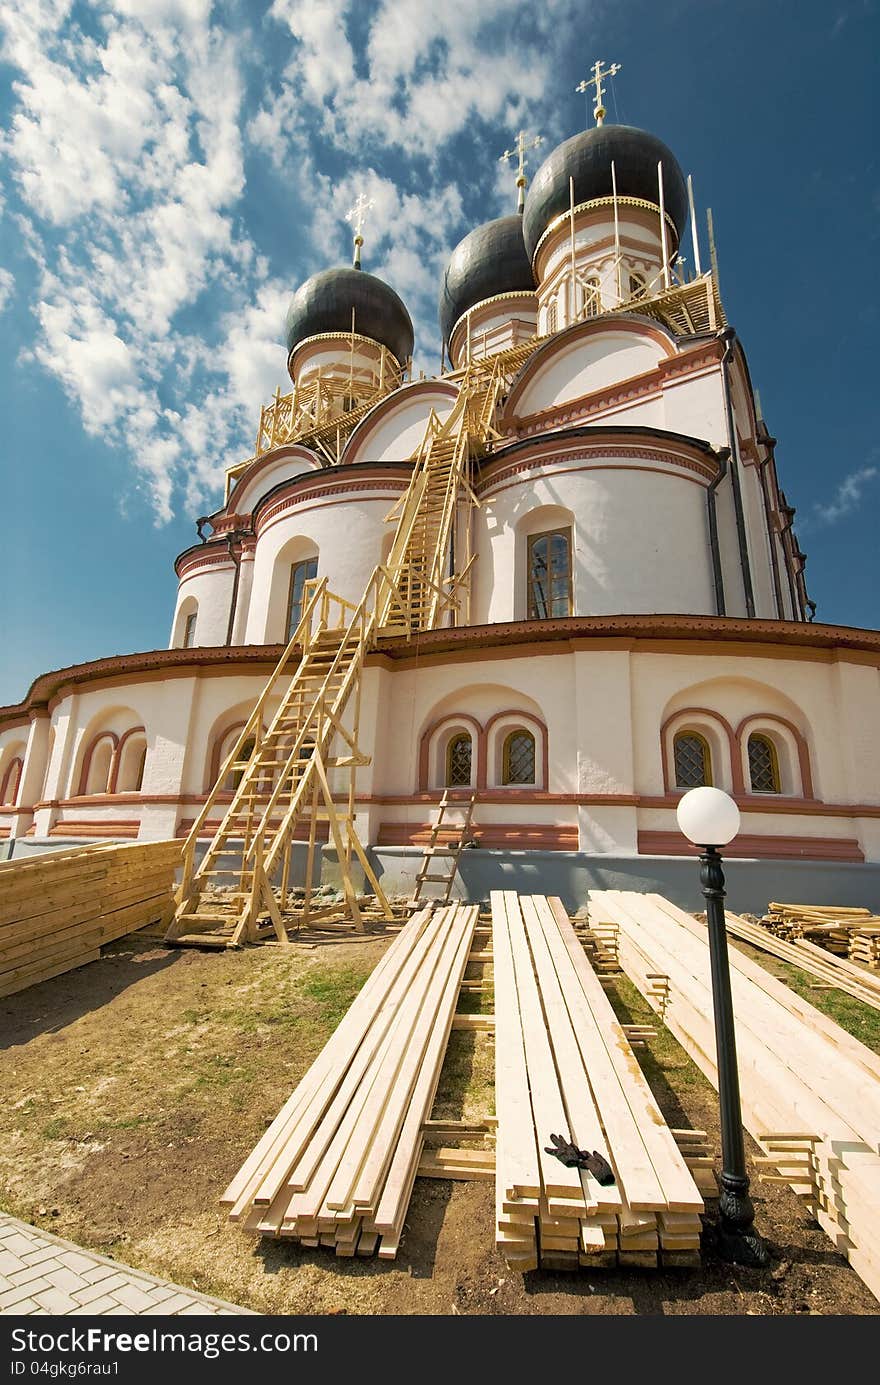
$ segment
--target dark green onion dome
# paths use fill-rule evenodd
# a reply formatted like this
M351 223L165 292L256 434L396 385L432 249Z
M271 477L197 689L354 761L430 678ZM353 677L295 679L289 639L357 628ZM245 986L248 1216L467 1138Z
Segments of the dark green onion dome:
M522 218L516 214L485 223L469 233L455 248L446 269L440 297L439 314L443 340L448 342L454 326L461 316L476 304L496 295L511 292L535 292L535 284L530 262L523 239Z
M405 305L392 288L376 277L359 269L340 267L319 272L307 280L295 293L287 314L285 331L288 353L308 337L328 333L349 333L352 329L352 313L355 333L384 345L403 366L412 355L414 344L413 325Z
M533 260L538 243L549 225L570 207L569 178L574 178L574 200L575 206L613 194L611 164L614 160L618 196L639 198L658 205L658 163L662 160L665 209L673 221L680 241L687 220L688 198L685 178L675 157L663 142L648 132L625 125L603 125L581 133L567 140L553 150L537 171L526 196L523 218L523 231L529 255Z

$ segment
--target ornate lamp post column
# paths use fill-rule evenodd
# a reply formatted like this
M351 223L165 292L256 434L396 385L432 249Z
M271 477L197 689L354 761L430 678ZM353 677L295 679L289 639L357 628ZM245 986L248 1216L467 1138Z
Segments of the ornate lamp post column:
M691 790L681 798L677 811L679 829L701 852L701 887L706 903L715 1031L722 1148L717 1245L720 1256L733 1263L760 1267L769 1264L769 1251L762 1237L754 1228L754 1208L749 1193L750 1182L746 1168L726 928L724 913L725 885L720 848L727 845L739 831L740 813L733 799L719 789L706 786Z

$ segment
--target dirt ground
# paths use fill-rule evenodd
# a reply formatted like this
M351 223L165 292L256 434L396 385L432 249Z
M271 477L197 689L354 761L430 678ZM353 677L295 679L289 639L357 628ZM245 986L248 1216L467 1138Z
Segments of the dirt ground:
M753 1182L758 1227L772 1244L774 1261L767 1271L731 1270L706 1247L699 1270L587 1270L575 1275L510 1272L493 1247L493 1184L417 1180L401 1252L395 1262L349 1259L249 1237L225 1220L217 1203L220 1194L347 1008L388 942L377 938L225 953L169 950L149 939L133 938L113 946L100 961L0 1002L4 1102L0 1122L0 1206L14 1215L134 1266L265 1313L436 1314L877 1314L880 1306L787 1187ZM717 1096L673 1040L661 1030L640 1058L669 1124L706 1129L718 1149ZM456 1031L443 1072L435 1116L473 1118L491 1112L492 1039L484 1034ZM612 1000L625 1021L651 1022L653 1017L632 987L624 979L614 984Z

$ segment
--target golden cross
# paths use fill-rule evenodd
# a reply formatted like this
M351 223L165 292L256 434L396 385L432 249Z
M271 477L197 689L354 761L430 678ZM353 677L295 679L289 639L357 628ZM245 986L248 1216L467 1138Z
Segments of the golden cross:
M543 142L543 138L539 135L530 140L525 132L520 130L513 148L507 150L500 156L499 161L507 163L513 158L517 157L517 174L516 185L518 189L518 210L522 212L524 203L524 191L526 183L525 169L527 165L526 152L532 149L538 148Z
M365 195L361 190L354 204L346 214L345 219L353 224L355 233L354 240L355 251L354 256L354 268L360 268L360 250L363 243L363 231L367 213L375 206L373 199L367 199Z
M589 79L585 79L574 89L578 93L585 94L592 85L596 87L596 102L593 112L597 126L602 126L606 112L602 103L603 99L603 81L615 75L621 70L621 65L614 63L607 69L602 70L602 60L597 60L593 65L592 70L594 75Z

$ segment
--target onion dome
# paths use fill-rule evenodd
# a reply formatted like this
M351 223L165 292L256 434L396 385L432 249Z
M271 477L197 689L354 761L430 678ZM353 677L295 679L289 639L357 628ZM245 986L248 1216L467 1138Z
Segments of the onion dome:
M448 342L455 324L463 314L480 302L500 294L515 292L534 293L535 285L530 262L523 238L522 217L516 214L485 223L472 231L455 248L446 269L440 297L439 314L443 340Z
M285 335L289 354L306 338L321 334L349 334L354 329L355 333L385 346L402 366L411 357L414 345L413 324L404 303L391 287L378 278L357 268L340 267L319 272L307 280L294 295L287 313Z
M686 181L677 160L665 144L655 136L638 128L622 125L600 125L570 138L554 149L537 171L526 196L523 218L523 231L529 256L533 259L539 241L550 224L570 207L570 178L574 178L574 201L576 206L613 194L611 164L614 160L618 196L639 198L658 206L658 163L662 160L665 209L673 221L680 241L687 220L688 202Z

